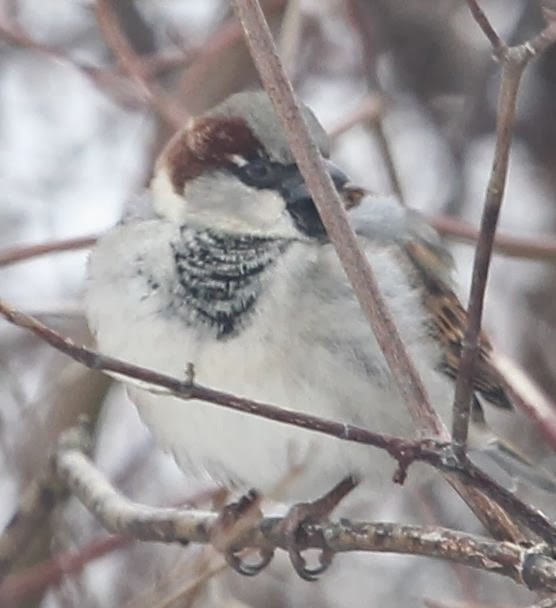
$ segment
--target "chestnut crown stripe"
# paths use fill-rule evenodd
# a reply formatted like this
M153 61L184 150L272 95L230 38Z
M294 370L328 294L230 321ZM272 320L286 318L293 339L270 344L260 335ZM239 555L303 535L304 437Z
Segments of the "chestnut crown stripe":
M179 134L170 144L166 155L167 163L170 168L170 179L175 192L182 195L186 182L199 176L208 170L226 166L230 155L238 155L248 159L255 156L262 151L262 146L244 119L236 117L202 117L195 120L193 126Z

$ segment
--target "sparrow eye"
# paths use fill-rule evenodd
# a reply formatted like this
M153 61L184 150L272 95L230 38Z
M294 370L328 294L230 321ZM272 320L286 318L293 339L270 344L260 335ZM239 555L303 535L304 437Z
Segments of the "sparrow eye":
M228 170L244 183L249 186L259 189L275 188L281 179L283 167L280 163L274 162L263 156L252 157L248 159L242 156L235 155L229 158L227 166Z
M242 177L243 181L258 188L266 188L274 185L276 181L277 173L275 164L263 158L257 158L246 164L242 169Z

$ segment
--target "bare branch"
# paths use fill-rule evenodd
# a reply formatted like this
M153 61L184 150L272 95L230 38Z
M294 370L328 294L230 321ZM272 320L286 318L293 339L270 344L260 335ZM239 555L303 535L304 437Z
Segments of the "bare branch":
M556 406L533 381L513 362L496 351L493 356L494 365L501 375L514 402L534 423L549 445L556 451Z
M299 47L301 40L301 35L303 27L303 16L300 0L288 0L281 26L280 33L279 50L283 65L292 78L294 77L294 70L299 51Z
M86 62L74 58L64 51L56 47L39 42L27 34L18 23L0 19L0 36L7 40L10 44L35 51L53 59L69 63L96 86L106 92L118 102L131 107L151 106L152 98L146 97L143 88L135 86L130 86L130 78L117 71L99 68ZM145 72L146 76L152 75L157 69L169 64L184 63L190 59L182 54L173 58L157 56L144 58Z
M501 42L475 0L467 0L476 20L491 42L502 65L501 86L498 100L495 154L484 205L479 236L476 247L468 311L468 319L455 391L452 434L455 450L460 453L465 451L466 447L473 390L473 380L476 361L479 349L479 339L486 287L498 219L505 189L516 104L520 81L524 70L532 58L552 41L556 41L556 20L552 19L542 33L533 39L519 46L507 47Z
M552 262L556 262L556 239L545 237L518 237L510 234L497 232L494 245L494 251L509 257L538 260ZM0 250L0 268L9 265L49 254L83 249L93 246L98 238L97 234L50 241L31 245L22 245ZM427 218L433 227L444 236L468 243L474 243L478 240L479 231L460 219L449 216L438 216L434 215ZM380 110L380 102L377 98L373 97L367 100L342 122L332 127L330 131L331 137L337 137L361 121L371 117L370 115Z
M383 109L384 101L381 95L372 94L364 98L360 104L356 107L354 111L344 117L328 129L328 135L333 140L337 138L355 126L366 121L372 122L383 113Z
M467 0L467 3L472 14L475 20L486 36L491 44L495 53L496 54L505 49L506 45L500 38L476 0Z
M180 128L188 118L188 114L181 104L179 104L175 98L168 95L157 85L149 80L149 70L142 57L136 54L126 37L118 22L118 18L109 0L96 0L95 11L100 29L108 46L113 52L120 67L133 81L137 86L144 100L153 108L172 130Z
M369 10L374 18L373 9L368 2L359 0L347 0L346 6L350 22L361 43L362 50L361 55L361 61L368 87L370 91L374 91L376 96L384 97L377 72L377 60L379 52L377 41L377 32L373 26L376 19L369 19ZM401 204L405 205L405 200L402 187L401 179L394 160L392 147L388 139L385 127L386 104L383 99L381 111L367 121L367 125L373 135L380 151L391 188Z
M552 263L556 262L556 239L545 237L518 237L510 234L497 232L494 241L494 252L508 257L546 261ZM438 232L447 237L471 244L475 244L479 236L479 231L460 219L445 215L435 215L427 218L430 223Z
M343 520L339 523L313 524L304 526L303 548L327 548L335 553L357 551L400 553L440 558L508 577L533 589L556 590L556 562L550 558L544 544L528 548L506 542L500 542L435 526L414 526L389 523L369 523ZM119 495L85 455L74 446L66 447L63 442L54 457L56 469L61 480L101 522L104 527L114 532L147 541L190 543L211 543L218 518L217 513L187 509L157 508L136 504ZM234 540L234 550L246 547L263 549L286 548L281 518L267 517L248 528Z
M524 47L524 52L529 53L529 60L542 53L550 46L556 42L556 9L543 6L542 9L545 20L547 24L546 28L533 38L521 46Z
M40 243L35 245L19 246L0 251L0 268L11 264L52 253L77 250L90 247L94 245L98 237L93 235Z
M232 395L193 383L191 378L181 380L101 354L91 349L76 344L32 317L16 310L0 299L0 314L10 322L31 332L42 340L89 368L99 370L134 380L146 390L175 396L184 399L200 399L228 408L329 435L344 440L367 444L388 451L398 462L402 470L397 481L402 481L407 466L415 459L416 454L422 453L423 458L433 445L444 446L431 440L416 440L404 439L373 432L357 426L330 420L298 411L285 409Z
M14 602L21 602L23 598L38 594L51 586L60 584L63 578L80 573L90 562L129 545L133 539L120 536L111 536L90 544L83 549L75 553L68 553L56 556L46 562L39 563L24 571L11 574L0 585L0 605L14 606Z
M21 558L28 545L34 538L39 528L45 524L46 519L58 502L65 494L52 467L48 465L37 478L26 488L20 501L19 509L9 522L0 536L0 582L10 572L17 560Z
M424 462L447 474L449 480L459 492L475 504L478 514L491 525L494 535L519 539L523 543L526 539L509 517L499 509L504 510L547 542L556 544L556 528L541 512L521 501L509 491L500 486L472 464L467 458L457 459L450 445L429 439L414 440L390 436L294 410L286 409L244 398L193 383L191 378L181 380L104 355L75 343L47 327L35 319L12 308L0 300L0 314L13 324L29 330L45 342L88 367L136 381L144 390L174 396L184 400L197 399L238 411L335 437L342 440L364 444L384 450L399 463L393 479L400 484L404 481L408 467L415 461Z

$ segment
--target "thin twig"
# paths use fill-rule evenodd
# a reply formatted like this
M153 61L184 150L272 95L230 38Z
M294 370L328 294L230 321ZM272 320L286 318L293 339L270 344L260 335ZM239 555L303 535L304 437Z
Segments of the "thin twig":
M149 80L149 71L141 56L136 54L119 24L117 16L109 0L96 0L95 7L95 12L100 29L108 46L113 52L120 68L133 80L145 101L154 109L170 128L174 130L181 127L187 120L188 114L181 104L173 97L169 96L157 85Z
M48 254L60 252L71 251L92 247L95 243L98 237L94 235L45 242L34 245L18 246L0 251L0 268L12 264Z
M301 8L301 0L288 0L282 21L280 32L279 50L282 62L290 76L293 79L295 75L294 70L298 57L303 26L303 14Z
M193 383L190 379L181 380L104 355L86 347L77 344L46 326L36 319L17 310L0 299L0 315L12 323L29 331L55 348L91 369L99 370L137 381L143 389L175 396L184 399L199 399L223 406L228 408L329 435L341 439L362 443L384 449L393 455L402 467L410 463L416 450L424 455L434 445L444 446L431 440L415 440L399 438L371 431L357 426L330 420L295 410L286 409L244 398Z
M375 94L371 94L364 98L360 104L350 113L345 116L334 125L327 129L329 137L334 140L357 125L367 121L374 121L383 111L384 100L382 96Z
M134 539L121 536L112 536L91 543L81 550L77 552L59 555L45 562L39 563L25 571L15 573L7 577L0 585L0 605L8 606L19 605L24 598L44 592L48 587L58 585L64 577L78 574L91 562L125 547Z
M487 19L474 0L467 0L477 22L489 38L498 57L502 64L501 85L498 101L495 154L484 205L479 236L475 253L468 311L468 320L464 338L462 352L455 390L452 434L455 450L461 454L466 448L472 397L474 388L473 378L479 349L479 339L486 287L498 219L505 189L518 90L522 74L531 59L548 45L550 40L556 41L556 21L551 21L541 34L521 45L514 47L506 47L497 36Z
M556 263L556 239L545 237L519 237L505 233L497 232L494 241L494 252L505 256L518 259L537 260ZM467 223L458 218L445 215L435 215L426 217L430 224L442 235L450 238L471 244L475 244L479 237L479 231Z
M549 445L556 451L556 406L533 381L528 375L513 362L499 353L494 352L492 356L494 365L500 374L512 399L512 402L531 419Z
M391 144L387 136L383 116L380 115L376 118L368 122L370 128L374 134L384 163L392 191L396 196L401 205L406 205L402 187L401 179L395 163Z
M114 71L101 68L70 56L67 52L35 40L17 23L12 21L8 22L0 20L0 36L7 40L10 44L35 51L53 59L69 63L94 84L110 95L118 102L134 108L147 106L152 107L152 98L148 98L135 87L130 86L130 78L121 74L121 70ZM176 57L151 56L144 59L145 73L148 78L158 69L162 69L167 64L187 63L190 59L182 54L180 58Z
M506 48L505 44L500 38L476 0L467 0L467 3L472 14L475 20L488 39L495 53L499 52Z
M385 97L381 88L377 70L377 58L380 51L377 38L379 26L375 27L376 18L369 19L368 10L374 11L368 2L359 0L349 0L346 4L348 15L352 26L359 38L362 47L361 62L369 90L377 96ZM392 147L387 135L385 125L386 105L383 100L381 111L374 116L369 118L366 124L374 138L382 158L391 189L401 204L405 204L401 179L395 163Z
M518 237L510 234L497 232L495 239L494 248L497 253L517 259L527 259L556 262L556 239L545 237ZM9 265L49 254L83 249L93 246L98 238L97 235L82 236L29 245L14 246L0 251L0 268ZM471 244L477 242L479 231L460 219L449 216L441 216L435 215L427 218L431 225L444 236ZM374 111L374 101L370 97L368 106L366 102L343 122L338 124L330 130L331 136L337 136L362 120L370 113Z

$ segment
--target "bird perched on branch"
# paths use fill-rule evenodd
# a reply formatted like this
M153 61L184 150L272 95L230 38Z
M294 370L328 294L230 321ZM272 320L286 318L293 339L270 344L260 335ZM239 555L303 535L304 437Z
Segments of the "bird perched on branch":
M119 225L102 237L91 254L86 302L87 315L102 352L175 377L183 377L187 363L193 363L197 382L248 398L394 435L411 437L414 431L410 417L375 338L357 302L291 152L269 98L261 91L235 94L209 112L194 119L167 144L158 161L146 201L148 211ZM332 500L315 503L325 512L362 477L379 488L394 468L388 456L378 450L198 401L187 402L130 385L128 393L161 446L172 452L182 469L203 473L228 486L266 491L298 463L304 468L286 487L287 498L306 501L328 491L339 482ZM406 347L419 372L435 409L449 423L454 381L461 353L466 315L452 289L450 258L433 229L416 214L389 198L367 196L328 160L329 173L350 211L352 223ZM476 371L474 421L476 443L493 446L497 441L484 424L481 401L507 409L511 405L489 360L490 343L483 337ZM314 139L326 159L329 154L327 136L309 109L303 110ZM313 577L293 543L289 553L298 572L307 579ZM288 530L294 540L299 517Z

